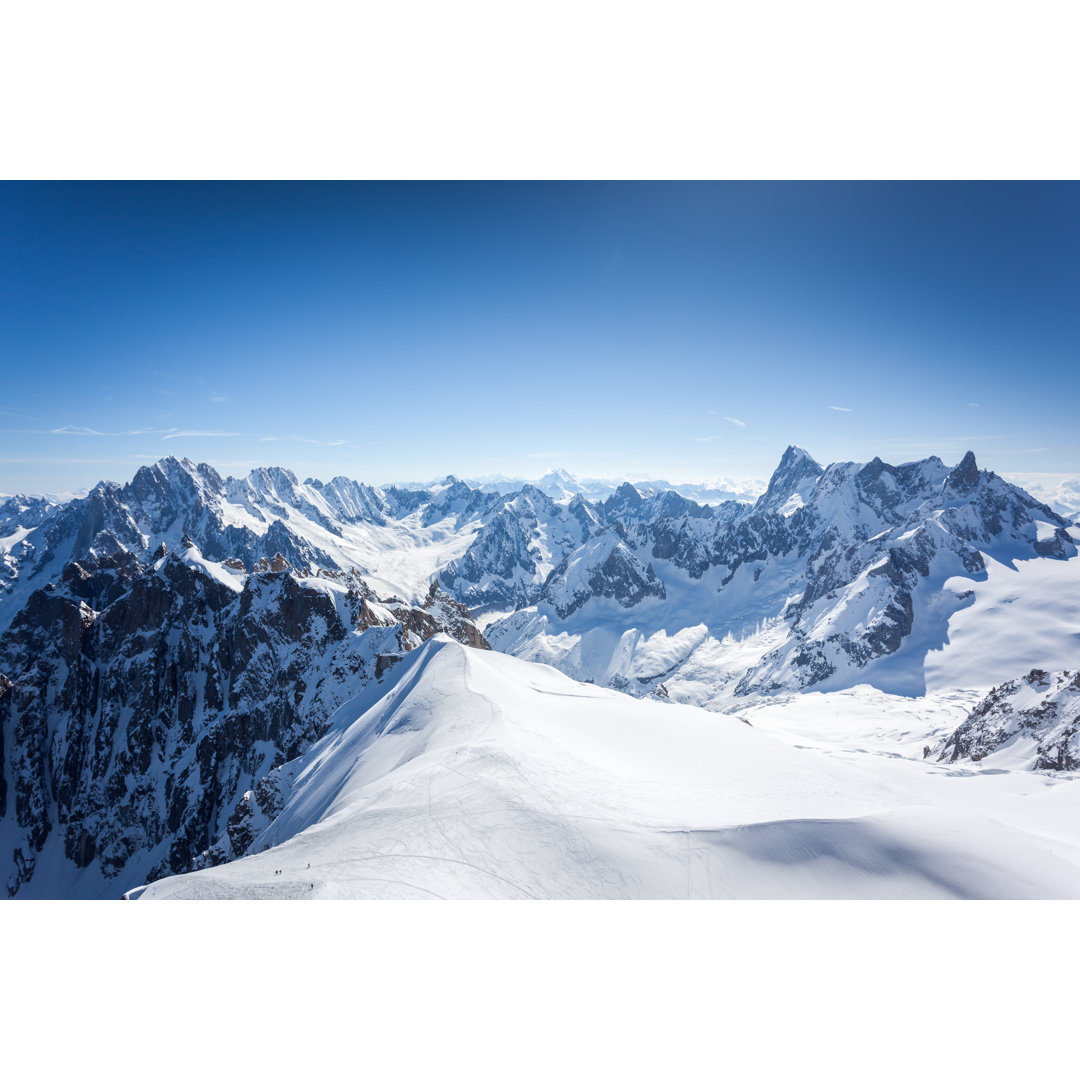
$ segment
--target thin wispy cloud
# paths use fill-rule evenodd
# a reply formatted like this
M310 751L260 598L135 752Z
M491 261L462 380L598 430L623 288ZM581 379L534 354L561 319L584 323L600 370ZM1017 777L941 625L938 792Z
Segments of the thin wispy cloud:
M721 416L722 419L740 428L747 426L745 422L739 419L728 416Z
M692 441L700 443L706 443L724 438L723 436L716 434L696 437L692 437Z
M851 408L833 405L831 405L828 407L832 410L840 412L849 413L853 411Z
M329 447L334 446L345 445L346 439L326 440L322 440L299 436L289 437L294 441L312 445L325 446Z
M973 402L969 402L968 405L975 408L979 407L979 403Z
M105 433L86 427L81 427L70 425L66 425L60 428L50 429L50 434L61 435L78 435L101 436L105 435Z
M266 436L259 437L259 442L267 442L288 441L327 447L333 447L342 446L347 444L347 440L343 438L331 440L322 440L293 434L284 436L280 435Z
M228 400L226 396L219 394L211 394L208 398L210 402L215 403L222 403Z
M1034 454L1043 453L1047 452L1048 448L1038 448L1022 450L1021 449L1020 453L1025 454Z
M238 433L231 432L200 430L183 430L179 431L173 431L163 435L163 441L176 438L187 437L236 437Z
M84 456L69 458L45 457L24 457L0 458L0 464L56 464L69 465L96 464L123 465L127 466L138 463L139 458L132 455L119 458L92 458Z
M526 454L527 457L531 459L548 459L564 457L566 455L562 452L552 452L534 452Z
M153 429L146 428L115 432L105 432L83 426L68 425L48 430L51 435L67 435L109 437L135 436L152 433Z

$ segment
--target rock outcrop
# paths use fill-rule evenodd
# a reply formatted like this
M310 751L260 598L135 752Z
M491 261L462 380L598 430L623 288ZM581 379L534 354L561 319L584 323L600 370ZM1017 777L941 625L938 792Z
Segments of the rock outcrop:
M148 564L125 551L69 562L57 583L34 592L0 640L0 813L4 824L3 881L8 896L41 895L36 872L47 863L52 889L65 880L76 895L116 895L133 884L196 865L211 846L221 858L239 854L238 803L268 812L266 777L319 738L331 713L381 673L392 658L439 632L479 648L490 648L461 605L434 587L422 607L382 605L355 571L326 577L296 573L278 552L250 576L207 561L193 542Z
M1056 772L1077 771L1080 767L1080 671L1049 672L1033 668L1027 675L998 685L973 709L967 718L937 749L936 760L951 762L962 760L978 762L1009 749L1013 758L1018 758L1031 768Z

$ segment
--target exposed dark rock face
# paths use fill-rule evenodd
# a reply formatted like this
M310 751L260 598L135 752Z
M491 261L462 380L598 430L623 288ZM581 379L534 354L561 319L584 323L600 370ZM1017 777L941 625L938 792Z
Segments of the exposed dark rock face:
M949 494L962 496L969 494L975 489L979 482L980 477L974 453L968 450L958 465L950 473L946 481L946 489Z
M505 508L494 516L461 559L442 572L441 580L447 589L474 607L494 603L513 607L522 606L530 600L532 582L538 571L539 553L531 543L518 517ZM489 584L486 579L496 579Z
M937 760L952 762L962 759L978 762L1004 748L1017 745L1034 769L1058 772L1080 770L1080 671L1049 672L1034 668L1023 678L1005 682L993 688L964 721L937 749Z
M769 512L779 512L796 495L802 490L819 479L825 470L802 449L795 446L789 446L785 451L777 468L771 478L767 489L754 506L754 511L759 514Z
M468 609L443 590L437 580L431 583L427 596L423 604L423 610L435 632L446 633L463 643L482 650L490 650L491 646L472 621ZM429 633L421 639L426 640L433 634Z
M752 506L732 503L702 508L670 492L646 497L629 484L595 507L597 519L617 534L623 551L594 556L605 530L593 524L578 546L546 549L554 567L545 581L539 581L540 558L514 563L513 579L507 573L512 546L502 540L513 530L513 520L481 528L466 558L470 586L464 589L453 567L441 580L466 603L520 608L535 604L558 620L570 620L594 600L615 597L624 608L667 594L677 576L684 596L687 579L714 593L719 611L731 593L736 614L748 596L772 598L755 602L765 617L784 621L784 641L735 683L739 694L813 686L869 666L901 650L919 625L938 619L942 633L951 613L971 602L971 592L938 594L949 576L985 577L987 557L1011 564L1016 559L1076 557L1076 545L1063 518L990 472L980 471L971 452L952 470L935 457L894 467L876 458L867 464L839 463L824 469L800 448L788 447L763 496ZM524 617L491 626L492 635L509 648L519 647L536 622ZM710 617L703 602L696 617ZM502 513L517 520L509 504Z
M355 573L297 574L277 552L259 572L219 580L193 545L144 565L129 551L69 563L56 585L34 592L0 640L0 811L10 843L4 875L7 895L19 895L34 877L40 859L47 858L55 880L58 860L116 882L116 895L130 884L191 867L214 842L228 857L241 850L243 793L253 792L249 806L270 813L272 792L259 781L319 738L331 713L377 675L378 660L441 631L482 649L489 647L458 603L433 588L424 608L400 607L389 613ZM221 849L220 837L233 837L231 848Z
M513 497L499 500L499 507L485 523L464 556L447 566L438 577L442 586L474 610L493 607L511 610L535 603L553 566L576 549L596 530L602 527L596 512L582 499L576 498L567 506L559 505L538 488L528 485Z
M541 594L541 599L553 605L560 618L566 618L595 597L613 598L621 607L630 608L650 596L663 600L666 595L663 583L657 579L651 565L643 565L624 541L626 531L611 526L565 559L549 576Z
M601 504L576 496L558 503L532 484L508 495L476 490L450 476L434 490L374 489L344 479L300 484L288 469L257 470L244 480L223 480L211 467L169 458L139 471L128 485L100 484L85 498L65 504L17 497L0 504L0 534L7 542L0 570L0 852L8 891L26 896L42 866L125 886L210 858L235 858L254 823L273 810L272 786L259 786L318 737L332 711L421 642L442 631L477 648L489 647L464 605L508 611L537 605L554 620L573 620L592 603L616 620L665 611L669 597L697 590L718 610L766 595L779 642L735 686L737 693L826 685L834 674L875 664L902 650L928 615L925 599L953 575L981 576L989 559L1074 558L1077 550L1065 520L966 457L952 470L936 458L902 465L840 463L824 469L803 451L790 446L759 502L701 506L670 491L645 493L626 483ZM465 553L441 573L422 603L378 599L333 541L355 522L407 522L475 532ZM682 658L646 677L621 677L623 689L640 694L677 677ZM1052 737L1039 761L1073 761L1073 743ZM961 591L938 604L936 618L945 618L971 598Z

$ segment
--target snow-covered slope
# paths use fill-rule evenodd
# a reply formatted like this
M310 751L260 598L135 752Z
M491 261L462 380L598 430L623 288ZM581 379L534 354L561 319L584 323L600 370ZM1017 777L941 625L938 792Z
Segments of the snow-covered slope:
M0 504L0 844L8 888L22 895L99 895L153 875L236 859L283 807L285 774L274 771L318 740L333 710L439 630L483 648L482 628L496 649L552 665L578 680L668 702L740 711L811 690L847 693L872 685L894 711L899 693L913 702L964 689L981 693L1029 669L1072 670L1080 624L1080 529L966 456L953 468L935 458L894 466L879 461L820 466L803 450L790 447L758 502L701 505L670 489L623 483L596 502L577 494L556 499L534 484L511 491L481 490L452 476L427 486L374 488L345 478L303 481L279 467L225 479L207 465L168 458L138 471L128 485L104 483L69 503L17 497ZM921 733L935 746L965 718L960 714L947 730Z
M22 499L0 505L0 632L37 589L58 580L69 561L129 553L145 564L161 544L174 551L188 534L211 563L233 560L246 568L279 554L297 568L358 571L380 595L418 601L434 576L481 618L497 648L555 664L574 675L638 693L651 694L661 681L678 700L718 705L749 693L870 683L914 695L943 684L988 687L1026 666L1069 666L1052 644L1075 616L1078 528L991 472L979 470L971 453L952 469L936 458L901 465L841 463L822 468L801 448L789 447L759 501L702 506L671 490L653 491L625 482L599 503L576 494L558 501L533 484L514 492L482 491L451 476L422 489L374 488L344 478L300 483L287 469L257 469L244 479L223 479L209 466L167 458L138 472L128 485L100 484L86 498L62 505ZM1024 612L1022 640L1013 630L1021 620L996 616L1007 603Z
M256 469L244 479L223 478L210 466L169 457L139 470L129 484L99 483L87 497L61 505L18 498L0 505L0 633L8 625L32 592L57 579L69 560L129 553L146 562L161 544L174 551L188 535L212 562L234 559L249 568L260 559L281 555L295 567L359 571L380 594L408 600L424 596L432 576L467 549L484 513L502 501L498 495L478 492L464 485L423 492L372 488L340 476L326 484L312 479L302 484L285 468Z
M1060 671L1052 674L1042 669L1033 669L1025 675L995 687L971 712L967 718L938 748L938 760L982 762L986 760L996 766L1022 767L1063 772L1080 771L1080 671Z
M258 855L133 889L131 898L397 898L430 897L567 898L891 897L1080 897L1080 828L1074 819L1068 839L1009 823L1004 800L994 814L958 805L951 795L960 781L919 761L867 756L847 761L795 747L755 727L691 707L635 700L611 691L574 682L554 670L434 638L335 714L330 731L306 755L278 770L280 808L252 844Z
M251 571L208 559L191 541L143 566L130 552L69 562L57 584L35 591L0 640L0 879L6 894L34 898L117 895L118 888L188 867L202 859L242 854L243 825L232 813L242 794L320 737L332 711L421 642L442 631L476 648L488 648L461 605L433 586L420 606L381 601L354 571L297 572L279 557Z
M621 544L653 574L654 589L638 590L634 603L610 604L611 585L599 574L591 591L578 582L568 603L552 581L519 611L485 628L496 649L559 666L572 675L637 693L652 693L662 680L668 693L682 701L720 706L742 696L815 687L833 689L869 682L885 690L917 695L940 686L990 687L1024 663L1066 666L1067 643L1080 623L1079 529L992 472L979 470L971 453L952 469L935 458L894 467L876 459L868 464L838 463L823 469L798 447L790 447L756 505L701 508L670 493L648 500L628 484L598 508L600 518L620 529ZM1015 605L1012 618L995 616L1006 604Z

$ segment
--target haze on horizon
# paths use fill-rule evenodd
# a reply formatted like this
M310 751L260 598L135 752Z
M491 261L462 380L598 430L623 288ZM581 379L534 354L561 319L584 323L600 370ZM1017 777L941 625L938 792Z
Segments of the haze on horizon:
M1074 412L1078 398L1080 187L1073 183L618 183L0 184L0 315L4 346L4 392L0 402L0 491L67 491L105 479L128 480L138 467L168 454L209 462L225 475L271 464L323 479L342 474L370 483L498 474L533 479L558 466L582 477L630 475L684 482L767 477L790 442L803 446L819 461L961 457L968 448L996 472L1080 474Z

